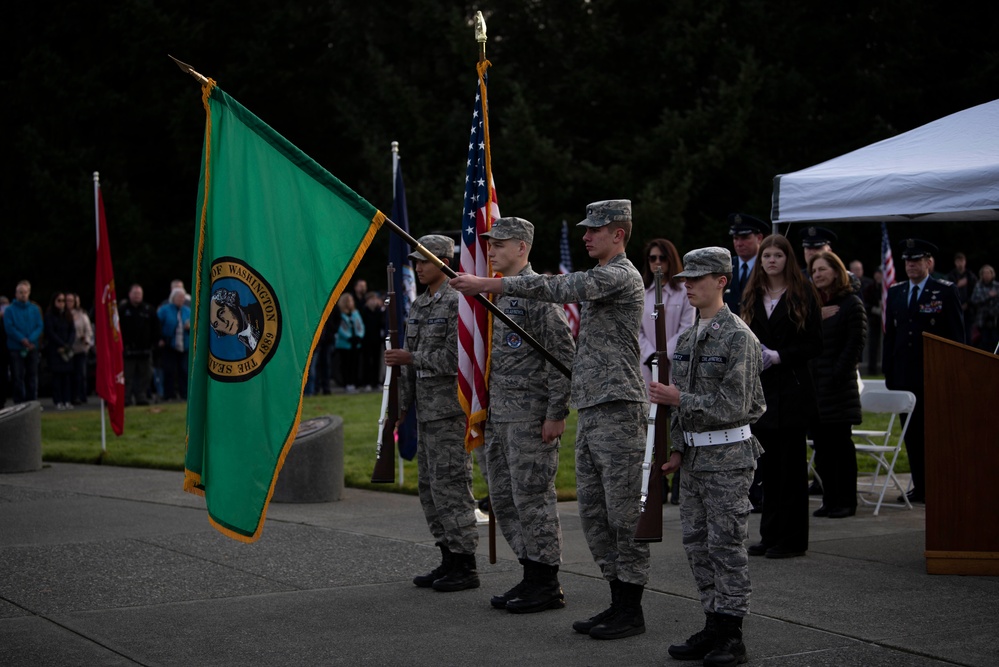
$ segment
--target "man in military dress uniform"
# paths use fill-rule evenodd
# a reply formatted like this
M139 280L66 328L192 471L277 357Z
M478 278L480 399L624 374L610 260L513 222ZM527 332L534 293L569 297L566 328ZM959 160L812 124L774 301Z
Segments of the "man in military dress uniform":
M611 588L611 607L590 618L573 623L574 630L598 639L617 639L645 632L641 600L649 571L649 545L633 540L639 517L639 502L646 427L646 393L640 368L639 333L644 307L644 287L641 275L624 253L633 228L630 200L609 200L588 204L586 218L577 225L586 228L583 239L589 255L599 263L587 271L553 276L535 275L489 278L464 275L451 281L452 286L466 295L487 292L556 303L582 303L576 355L572 366L571 405L578 410L576 449L577 498L582 525L591 554Z
M485 434L485 451L491 507L501 531L525 570L523 580L510 590L491 599L492 606L515 613L530 613L566 606L557 575L561 559L562 536L557 509L555 478L558 467L559 440L569 411L570 379L497 317L493 321L489 380L490 402ZM503 295L495 301L497 307L566 366L571 366L575 345L563 308L551 303ZM536 276L528 260L534 237L534 224L519 217L498 218L482 237L488 240L488 254L493 271L506 276Z
M823 252L833 252L832 246L832 242L837 240L837 235L827 228L814 226L809 226L800 233L802 245L804 261L802 270L810 281L809 264L812 258Z
M729 215L728 219L735 253L732 259L733 265L730 279L723 294L723 300L733 314L737 316L740 314L742 296L754 268L762 239L771 233L771 226L759 219L746 214L738 213ZM762 469L758 469L749 491L749 497L755 512L759 513L763 511L764 497L764 490L762 482Z
M739 314L742 295L754 267L761 243L765 235L770 234L771 226L761 220L750 215L739 213L729 214L728 219L735 255L733 259L734 266L732 279L726 288L724 295L724 301L735 315Z
M909 418L905 441L911 472L912 488L907 494L910 502L925 502L924 411L924 382L922 333L926 332L961 343L965 343L965 332L961 307L956 287L951 282L936 280L930 276L932 254L938 250L935 245L923 240L910 238L901 242L901 256L904 260L908 281L897 282L889 289L886 302L886 320L882 363L887 388L911 391L916 397L916 404Z
M694 250L685 255L683 276L689 300L699 310L698 321L679 337L672 361L674 385L650 383L650 399L656 403L673 406L671 427L672 451L663 471L665 475L682 468L680 511L684 545L706 616L705 628L682 643L668 647L669 655L680 660L704 659L704 665L734 665L746 661L746 649L742 639L742 621L749 611L750 584L747 547L750 508L748 492L762 447L749 428L766 410L761 382L762 356L760 343L747 325L724 305L722 296L733 268L728 252L719 246Z
M445 274L422 253L415 251L408 256L415 260L415 272L419 282L428 288L412 303L404 348L385 351L385 364L400 367L400 424L411 406L417 409L419 447L417 451L419 497L431 532L442 555L441 564L429 573L413 578L414 585L447 592L475 588L480 585L475 558L478 541L472 485L472 461L464 446L465 414L458 400L457 379L457 344L458 293L450 288ZM428 235L418 239L421 245L446 264L453 258L454 242L448 236Z

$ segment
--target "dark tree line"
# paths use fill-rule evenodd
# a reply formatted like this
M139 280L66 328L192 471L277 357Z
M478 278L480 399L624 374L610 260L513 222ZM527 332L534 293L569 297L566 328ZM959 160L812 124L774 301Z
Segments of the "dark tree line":
M245 2L117 0L98 4L66 0L54 4L18 3L3 24L2 114L4 227L0 293L12 294L17 279L29 278L40 301L54 289L72 289L92 299L94 230L92 172L100 171L119 292L140 281L152 302L165 298L170 278L189 280L204 117L198 84L175 67L166 54L187 61L384 212L391 210L390 143L400 141L413 234L459 226L467 131L471 118L477 50L470 21L477 8L485 12L489 29L491 135L500 211L536 222L535 269L555 269L561 221L578 222L588 201L629 196L637 216L631 254L637 260L644 240L666 235L682 250L708 244L729 245L725 216L737 210L768 218L773 176L800 169L995 97L999 78L994 27L999 8L988 5L968 15L928 0L824 3L758 0L652 3L635 0L512 0L491 6L423 0ZM913 234L938 241L944 251L940 269L950 268L949 252L964 250L975 268L999 248L991 226L917 224L889 228L893 239ZM879 234L876 224L840 224L837 252L871 266L878 260ZM374 286L381 284L387 244L386 230L358 269ZM577 268L589 265L576 233L572 257Z

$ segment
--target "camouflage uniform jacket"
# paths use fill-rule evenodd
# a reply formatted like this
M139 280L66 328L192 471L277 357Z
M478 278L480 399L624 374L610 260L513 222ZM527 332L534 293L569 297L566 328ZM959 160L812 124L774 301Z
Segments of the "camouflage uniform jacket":
M457 326L459 293L449 287L449 283L446 279L436 294L431 295L428 290L419 295L413 303L407 323L405 348L413 355L412 364L401 366L400 385L400 410L407 410L416 401L419 421L424 422L442 419L465 413L458 400L457 382L458 342Z
M554 420L564 419L569 411L570 380L499 318L493 318L489 383L490 397L489 420L497 422L508 422ZM495 305L527 333L544 346L567 367L571 366L575 345L563 308L550 303L506 295L498 298ZM529 264L516 275L524 276L536 275Z
M640 273L622 252L602 266L598 265L586 271L553 276L516 276L503 278L503 294L557 303L582 303L577 349L572 368L571 406L577 410L613 401L647 402L645 383L640 369L639 350L639 331L644 310L644 285Z
M684 469L703 471L755 468L755 460L763 452L755 436L741 442L701 447L686 446L682 431L703 432L739 427L756 422L766 409L760 375L762 368L762 355L759 341L743 320L733 315L727 306L723 306L707 326L700 329L695 341L693 327L681 334L672 361L674 383L680 391L680 405L672 410L671 432L672 450L682 452Z

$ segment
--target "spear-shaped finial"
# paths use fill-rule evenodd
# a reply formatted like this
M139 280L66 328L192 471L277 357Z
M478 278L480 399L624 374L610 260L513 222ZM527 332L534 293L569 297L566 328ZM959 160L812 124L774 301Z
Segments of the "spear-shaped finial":
M477 11L475 15L475 36L480 48L480 61L484 61L486 59L485 52L485 44L487 40L487 36L486 23L481 11Z
M178 66L181 70L191 75L203 85L209 83L209 79L196 71L189 65L179 60L168 54L168 55Z

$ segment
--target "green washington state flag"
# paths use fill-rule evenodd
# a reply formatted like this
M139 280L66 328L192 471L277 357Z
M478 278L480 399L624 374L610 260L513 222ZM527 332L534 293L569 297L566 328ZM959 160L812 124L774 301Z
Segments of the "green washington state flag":
M221 532L239 541L252 542L259 538L277 477L298 430L308 366L324 325L364 251L385 219L383 214L209 81L202 88L207 117L199 191L198 221L194 252L193 301L184 490L205 496L210 522Z

